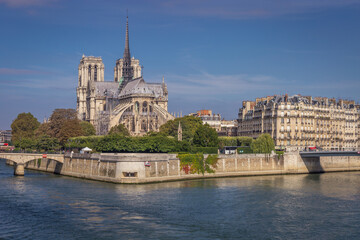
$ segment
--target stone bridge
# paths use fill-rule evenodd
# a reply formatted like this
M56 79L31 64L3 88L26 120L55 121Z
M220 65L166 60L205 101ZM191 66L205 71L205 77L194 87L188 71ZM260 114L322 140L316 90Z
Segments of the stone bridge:
M0 159L3 159L11 161L14 163L14 175L21 176L25 175L24 174L24 166L27 162L39 159L49 159L54 160L61 163L64 163L64 155L62 154L39 154L19 153L0 153Z

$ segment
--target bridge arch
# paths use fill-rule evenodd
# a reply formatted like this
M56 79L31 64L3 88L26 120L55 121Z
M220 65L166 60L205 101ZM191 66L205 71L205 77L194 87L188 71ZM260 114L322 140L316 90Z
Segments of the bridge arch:
M25 175L24 174L25 164L29 163L31 161L42 159L52 160L60 163L64 163L64 155L62 154L37 154L17 153L0 153L0 158L3 159L10 161L14 163L14 175L21 176Z

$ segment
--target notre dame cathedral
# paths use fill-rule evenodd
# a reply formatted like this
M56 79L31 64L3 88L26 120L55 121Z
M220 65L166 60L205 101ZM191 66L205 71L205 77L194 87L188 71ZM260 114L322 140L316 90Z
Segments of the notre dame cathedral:
M166 85L163 78L162 83L146 83L143 78L139 59L131 58L129 44L128 18L127 17L125 47L123 58L117 60L114 70L114 81L104 81L104 66L101 57L83 56L78 67L77 109L78 116L80 120L88 121L93 124L98 135L105 135L112 127L121 123L126 127L133 136L140 136L150 131L158 131L160 126L169 120L175 119L167 110L168 106L168 93Z

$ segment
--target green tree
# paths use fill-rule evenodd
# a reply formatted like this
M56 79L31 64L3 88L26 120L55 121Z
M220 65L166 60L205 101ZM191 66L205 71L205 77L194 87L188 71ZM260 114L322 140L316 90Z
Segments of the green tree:
M39 129L38 127L35 131L35 135L38 136L46 135L50 135L50 128L49 123L42 123L41 125L40 123Z
M24 138L31 139L34 137L35 130L40 126L40 124L36 118L30 113L20 113L17 117L12 123L11 125L12 131L12 141L16 142L19 141Z
M96 131L93 125L90 123L86 121L81 121L80 123L81 129L82 127L83 136L91 136L96 134Z
M42 126L42 133L48 135L53 138L57 138L61 145L65 147L67 140L72 137L82 136L84 133L81 125L80 124L80 120L77 119L77 115L76 110L72 109L55 109L52 114L49 120L49 123Z
M64 121L64 122L61 127L59 132L57 138L61 144L61 145L65 147L65 145L68 139L72 137L76 137L84 135L83 134L82 129L80 123L81 122L77 119L71 119Z
M236 146L249 147L251 144L253 140L253 138L249 137L242 136L234 137L223 136L219 137L219 146L221 149L225 147L226 146Z
M64 124L69 120L77 120L77 114L75 109L55 109L50 117L48 133L49 136L59 138L57 139L63 138L60 136L60 132L63 127ZM77 124L77 127L81 128L80 124Z
M15 148L16 147L21 149L25 149L31 150L36 148L36 139L35 141L34 137L30 138L26 137L22 137L19 139L14 141Z
M268 134L261 134L258 138L251 143L251 148L254 153L263 153L267 156L265 157L269 157L269 155L275 148L274 142L270 135Z
M200 125L195 132L193 140L193 144L196 146L203 147L217 147L218 145L218 135L215 129L212 128L207 124L203 125Z
M113 127L112 127L108 133L110 135L116 134L119 135L126 136L130 136L130 134L127 128L122 124L119 124L117 125Z
M181 123L182 131L182 137L183 141L185 141L192 142L195 132L198 127L202 125L202 121L200 118L192 116L186 116L181 118L177 118L173 120L168 121L164 124L160 126L160 134L163 134L167 136L171 136L177 139L179 122Z
M218 159L218 155L208 155L206 159L204 159L204 155L201 153L198 153L194 154L178 154L178 156L177 156L180 160L180 164L181 168L186 172L184 173L196 173L204 175L206 172L209 173L214 173L217 163Z
M38 137L36 143L36 147L39 151L43 150L47 151L52 150L56 150L60 149L60 147L59 142L57 138L51 138L50 136L46 135L42 135Z

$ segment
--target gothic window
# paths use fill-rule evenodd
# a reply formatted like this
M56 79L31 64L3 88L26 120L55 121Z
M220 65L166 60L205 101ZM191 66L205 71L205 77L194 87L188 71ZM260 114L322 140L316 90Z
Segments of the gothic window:
M79 86L81 86L82 85L81 80L81 76L79 76Z
M88 70L88 76L89 78L87 79L91 80L91 65L89 65Z
M142 111L143 113L147 113L147 102L143 102Z
M97 65L95 65L94 70L94 81L97 81Z
M150 104L149 106L149 112L152 113L153 112L153 108Z
M146 131L147 127L146 126L146 121L144 120L142 120L141 126L141 130L142 130Z
M135 112L138 113L139 111L139 102L135 102Z

